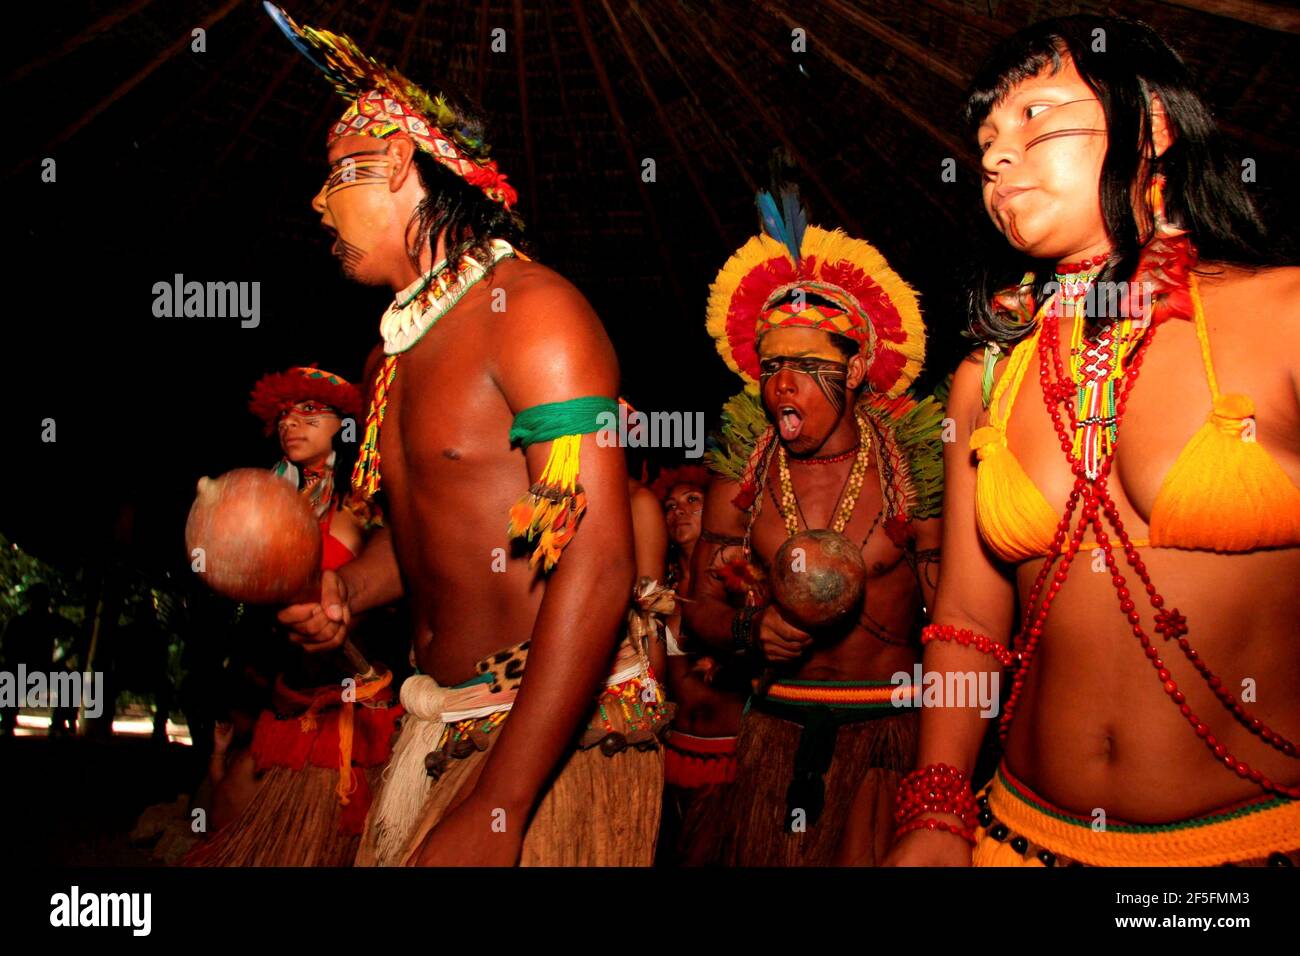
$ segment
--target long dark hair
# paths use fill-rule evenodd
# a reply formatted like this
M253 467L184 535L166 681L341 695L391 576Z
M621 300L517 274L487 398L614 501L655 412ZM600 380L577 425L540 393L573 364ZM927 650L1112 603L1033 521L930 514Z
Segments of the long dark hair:
M494 239L503 239L522 251L527 251L522 218L515 211L510 211L422 150L415 150L414 161L427 195L418 206L412 219L416 227L415 247L408 250L413 266L420 272L419 255L424 243L428 242L430 250L436 249L438 237L445 230L447 262L457 262L468 253L491 269L490 241ZM484 122L476 113L447 99L448 105L456 118L446 124L458 147L473 159L486 160L489 152L484 140Z
M1070 57L1084 82L1096 93L1106 116L1108 143L1100 178L1100 198L1104 222L1116 254L1099 275L1098 282L1132 279L1144 237L1132 210L1132 196L1146 197L1153 176L1163 172L1165 205L1169 220L1187 232L1202 259L1252 266L1281 264L1283 260L1271 249L1264 226L1229 154L1209 108L1192 86L1191 76L1179 56L1146 24L1116 17L1079 15L1041 21L1000 42L971 83L962 117L971 135L1016 85L1049 67L1054 75ZM992 305L993 294L1019 284L1026 271L1034 272L1034 301L1043 302L1045 286L1053 279L1055 263L1028 258L1003 242L977 267L967 289L971 336L1008 345L1032 332L1031 327L998 312ZM1152 150L1151 94L1162 98L1173 142L1160 157L1144 162Z

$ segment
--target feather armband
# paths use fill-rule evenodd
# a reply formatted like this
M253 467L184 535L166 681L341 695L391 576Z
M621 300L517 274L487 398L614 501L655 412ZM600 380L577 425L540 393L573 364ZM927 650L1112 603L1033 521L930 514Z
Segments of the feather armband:
M544 572L549 572L559 560L562 551L572 539L586 507L586 496L579 482L580 450L582 435L600 430L617 421L617 401L600 396L589 396L561 402L541 404L521 411L516 417L509 433L511 444L526 448L539 442L552 441L552 447L540 478L510 509L508 531L511 538L519 538L534 544L529 566L535 568L540 562ZM605 414L611 415L613 419L601 421Z

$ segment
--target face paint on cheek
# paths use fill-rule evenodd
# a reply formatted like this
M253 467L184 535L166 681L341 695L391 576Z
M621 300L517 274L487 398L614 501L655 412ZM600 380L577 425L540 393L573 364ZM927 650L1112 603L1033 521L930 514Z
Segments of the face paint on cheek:
M1068 128L1045 133L1030 140L1024 147L1026 151L1046 141L1058 138L1080 136L1103 136L1107 133L1105 129Z
M815 371L810 374L819 389L831 405L837 418L843 413L846 401L846 371L826 368Z
M388 178L389 163L386 158L366 159L358 161L356 157L367 156L381 156L387 153L385 149L359 151L339 158L331 164L330 172L324 187L324 200L326 204L337 199L339 194L353 186L384 185ZM349 278L355 277L367 250L343 238L343 227L339 225L337 238L332 251L340 259L342 272ZM335 210L331 209L335 223L346 220L346 215L340 216Z
M785 359L780 358L764 359L760 365L760 386L765 395L765 402L770 406L774 402L768 402L766 396L767 383L778 371L785 369L811 377L819 390L834 410L836 418L842 413L846 403L846 388L847 366L843 363L810 357Z
M344 274L350 276L355 274L366 254L365 250L340 237L336 241L334 253L341 261L341 267Z
M1006 216L1006 233L1011 239L1014 244L1018 246L1024 246L1028 244L1025 239L1018 229L1014 212L1007 211Z

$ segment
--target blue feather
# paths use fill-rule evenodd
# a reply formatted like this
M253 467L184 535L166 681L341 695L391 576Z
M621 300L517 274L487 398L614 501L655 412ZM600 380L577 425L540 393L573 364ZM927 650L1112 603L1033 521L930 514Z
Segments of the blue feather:
M263 0L263 7L276 25L297 50L332 81L338 82L344 80L340 73L320 58L306 41L296 25L282 8L266 0Z
M805 232L808 225L806 212L800 201L798 190L795 186L786 186L781 191L782 204L786 226L795 250L801 249ZM796 250L796 262L800 258Z
M755 198L765 230L770 237L786 246L795 261L799 262L799 245L795 242L787 224L778 208L774 198L768 191L760 190Z

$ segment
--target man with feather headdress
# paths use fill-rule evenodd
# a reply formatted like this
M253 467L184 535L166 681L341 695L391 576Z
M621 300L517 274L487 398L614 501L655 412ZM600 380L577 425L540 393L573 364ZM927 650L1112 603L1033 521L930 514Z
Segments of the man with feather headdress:
M328 136L329 175L312 203L349 279L394 290L366 374L372 392L352 489L384 519L357 560L323 579L321 602L284 609L279 617L311 651L339 647L352 614L405 594L411 605L417 675L401 686L407 716L363 833L360 864L648 865L653 858L662 787L662 755L656 735L667 722L662 694L648 671L643 648L617 641L635 574L623 450L596 442L602 412L616 411L617 362L599 319L573 285L521 253L515 192L489 155L479 122L442 95L434 96L363 54L349 38L295 24L281 8L265 4L272 18L297 49L328 76L349 105Z
M757 197L766 233L750 239L724 266L711 289L707 325L725 362L747 385L723 410L723 440L709 460L717 474L705 504L702 538L693 555L693 590L685 614L693 637L748 656L757 675L737 743L737 772L723 829L721 859L733 865L876 864L890 846L894 788L915 759L916 711L898 708L896 672L909 673L919 658L917 634L936 587L942 483L940 406L931 397L919 402L906 393L924 361L925 334L915 294L869 243L808 225L795 191L787 188L779 201L766 192ZM821 573L812 550L820 541L860 571L821 578L809 606L782 605L781 579ZM808 623L828 603L842 600L848 609L835 620ZM807 547L778 551L798 535ZM863 597L850 589L865 578Z

